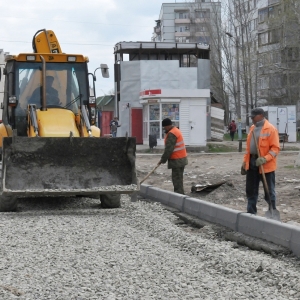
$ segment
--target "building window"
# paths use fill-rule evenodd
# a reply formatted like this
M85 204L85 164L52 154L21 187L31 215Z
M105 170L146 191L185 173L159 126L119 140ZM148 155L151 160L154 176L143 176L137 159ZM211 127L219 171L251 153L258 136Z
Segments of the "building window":
M198 43L200 43L209 44L210 42L210 37L208 36L199 36L198 39Z
M268 44L268 32L266 32L258 34L258 42L259 46Z
M184 43L189 41L185 38L187 37L175 37L175 41L177 42Z
M255 8L256 8L256 1L254 0L250 0L249 3L249 9L252 10Z
M269 7L268 10L268 17L270 18L274 18L275 16L275 11L274 7Z
M248 31L250 32L256 30L257 26L257 19L254 19L248 22Z
M281 1L279 0L268 0L268 5L272 5L273 4L278 3Z
M189 19L190 17L189 11L181 11L183 12L178 12L175 14L175 18L178 19Z
M280 42L280 36L281 30L279 29L274 29L270 31L269 32L269 43L276 43Z
M179 114L179 103L163 103L165 104L158 103L153 104L145 105L143 109L143 121L144 125L143 136L145 139L148 138L148 135L156 135L156 139L164 139L164 133L163 129L161 125L161 121L166 118L171 119L174 126L179 127L179 121L180 123ZM149 127L149 132L147 131ZM149 115L149 120L148 118Z
M282 75L280 74L273 74L270 78L270 88L276 89L281 88L282 88Z
M206 19L210 18L210 11L206 10L198 11L199 10L195 11L195 18L199 18L202 19L206 18Z
M280 64L281 62L281 56L279 51L274 51L276 52L271 52L270 55L270 59L273 64Z
M206 31L206 27L203 25L199 25L198 30L200 32L205 32Z
M267 20L268 16L268 8L265 8L258 11L258 22L261 23Z
M290 74L289 77L289 82L291 86L298 86L299 84L299 75L294 73L295 74Z
M153 104L149 105L149 135L156 135L157 138L159 138L160 132L160 104Z
M162 104L162 120L166 118L172 119L171 120L174 126L179 127L179 104L174 104L170 103L168 104ZM164 137L164 132L162 132L162 140Z
M258 79L258 89L261 90L268 89L269 87L269 82L267 77L262 77Z

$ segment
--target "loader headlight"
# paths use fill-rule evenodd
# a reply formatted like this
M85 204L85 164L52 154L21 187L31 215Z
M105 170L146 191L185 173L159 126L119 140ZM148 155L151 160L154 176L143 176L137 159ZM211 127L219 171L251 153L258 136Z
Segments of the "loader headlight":
M26 58L27 61L35 61L36 59L35 55L27 55Z
M8 100L9 104L9 106L16 106L17 104L17 97L15 96L10 96Z
M70 62L76 62L76 57L74 56L68 56L67 60Z
M96 102L96 98L94 97L89 97L89 104L95 104Z
M95 119L96 115L96 111L94 107L92 107L90 111L91 111L91 119Z
M96 98L93 96L94 97L89 97L89 104L93 106L93 104L94 106L96 102Z

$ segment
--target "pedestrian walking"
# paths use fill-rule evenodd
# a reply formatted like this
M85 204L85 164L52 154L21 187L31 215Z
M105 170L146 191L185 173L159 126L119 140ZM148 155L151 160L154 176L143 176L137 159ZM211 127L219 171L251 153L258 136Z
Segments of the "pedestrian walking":
M246 152L243 159L242 170L246 170L246 194L248 203L247 206L247 212L253 214L257 214L257 203L259 191L259 184L262 179L262 174L260 166L262 166L265 174L266 182L269 192L270 200L268 197L268 193L265 189L265 199L268 203L271 202L272 208L274 211L276 208L275 179L275 172L277 165L277 156L280 150L278 131L264 116L264 110L261 108L254 108L251 112L251 117L253 124L250 128L247 138L246 147ZM253 133L255 136L257 141L258 149L257 149ZM269 210L271 210L270 203L269 205Z
M236 129L236 125L235 120L232 120L228 127L229 133L230 131L230 136L232 141L234 140L234 136L237 128Z
M120 124L119 126L118 120L117 116L116 118L115 116L113 120L111 120L110 125L110 129L112 136L112 137L116 137L117 135L117 128L121 126Z
M162 126L164 129L166 134L165 139L165 149L163 154L158 164L165 164L168 160L168 169L172 169L172 181L174 188L174 192L181 194L184 194L183 179L184 168L188 163L187 154L186 149L181 131L176 127L172 125L172 121L168 118L167 118L162 121Z

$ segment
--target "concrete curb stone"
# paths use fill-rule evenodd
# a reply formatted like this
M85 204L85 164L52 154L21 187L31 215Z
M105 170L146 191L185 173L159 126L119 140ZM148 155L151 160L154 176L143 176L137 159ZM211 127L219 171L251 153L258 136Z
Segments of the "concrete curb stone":
M157 201L163 204L174 208L180 211L199 218L203 220L221 225L230 229L253 237L262 239L287 248L291 250L296 255L300 257L300 227L253 215L235 210L219 205L172 192L163 190L149 185L145 185L141 184L140 195L151 200Z

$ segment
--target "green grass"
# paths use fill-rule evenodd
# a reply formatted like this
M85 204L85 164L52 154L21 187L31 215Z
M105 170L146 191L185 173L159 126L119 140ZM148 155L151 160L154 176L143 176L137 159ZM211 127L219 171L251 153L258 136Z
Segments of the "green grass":
M224 141L231 141L231 138L229 133L224 134L224 138L223 136ZM247 138L247 134L242 134L242 140L246 140ZM235 134L234 137L234 141L238 141L238 134Z
M211 144L208 143L207 145L208 147L208 151L206 152L210 153L214 153L231 152L235 152L237 151L236 147L231 147L223 145Z
M280 143L280 151L299 151L299 148L297 147L290 146L285 144L284 146L284 150L282 147L283 147L282 143Z
M284 168L291 169L300 169L300 166L295 167L292 165L287 165L289 166L284 166Z

